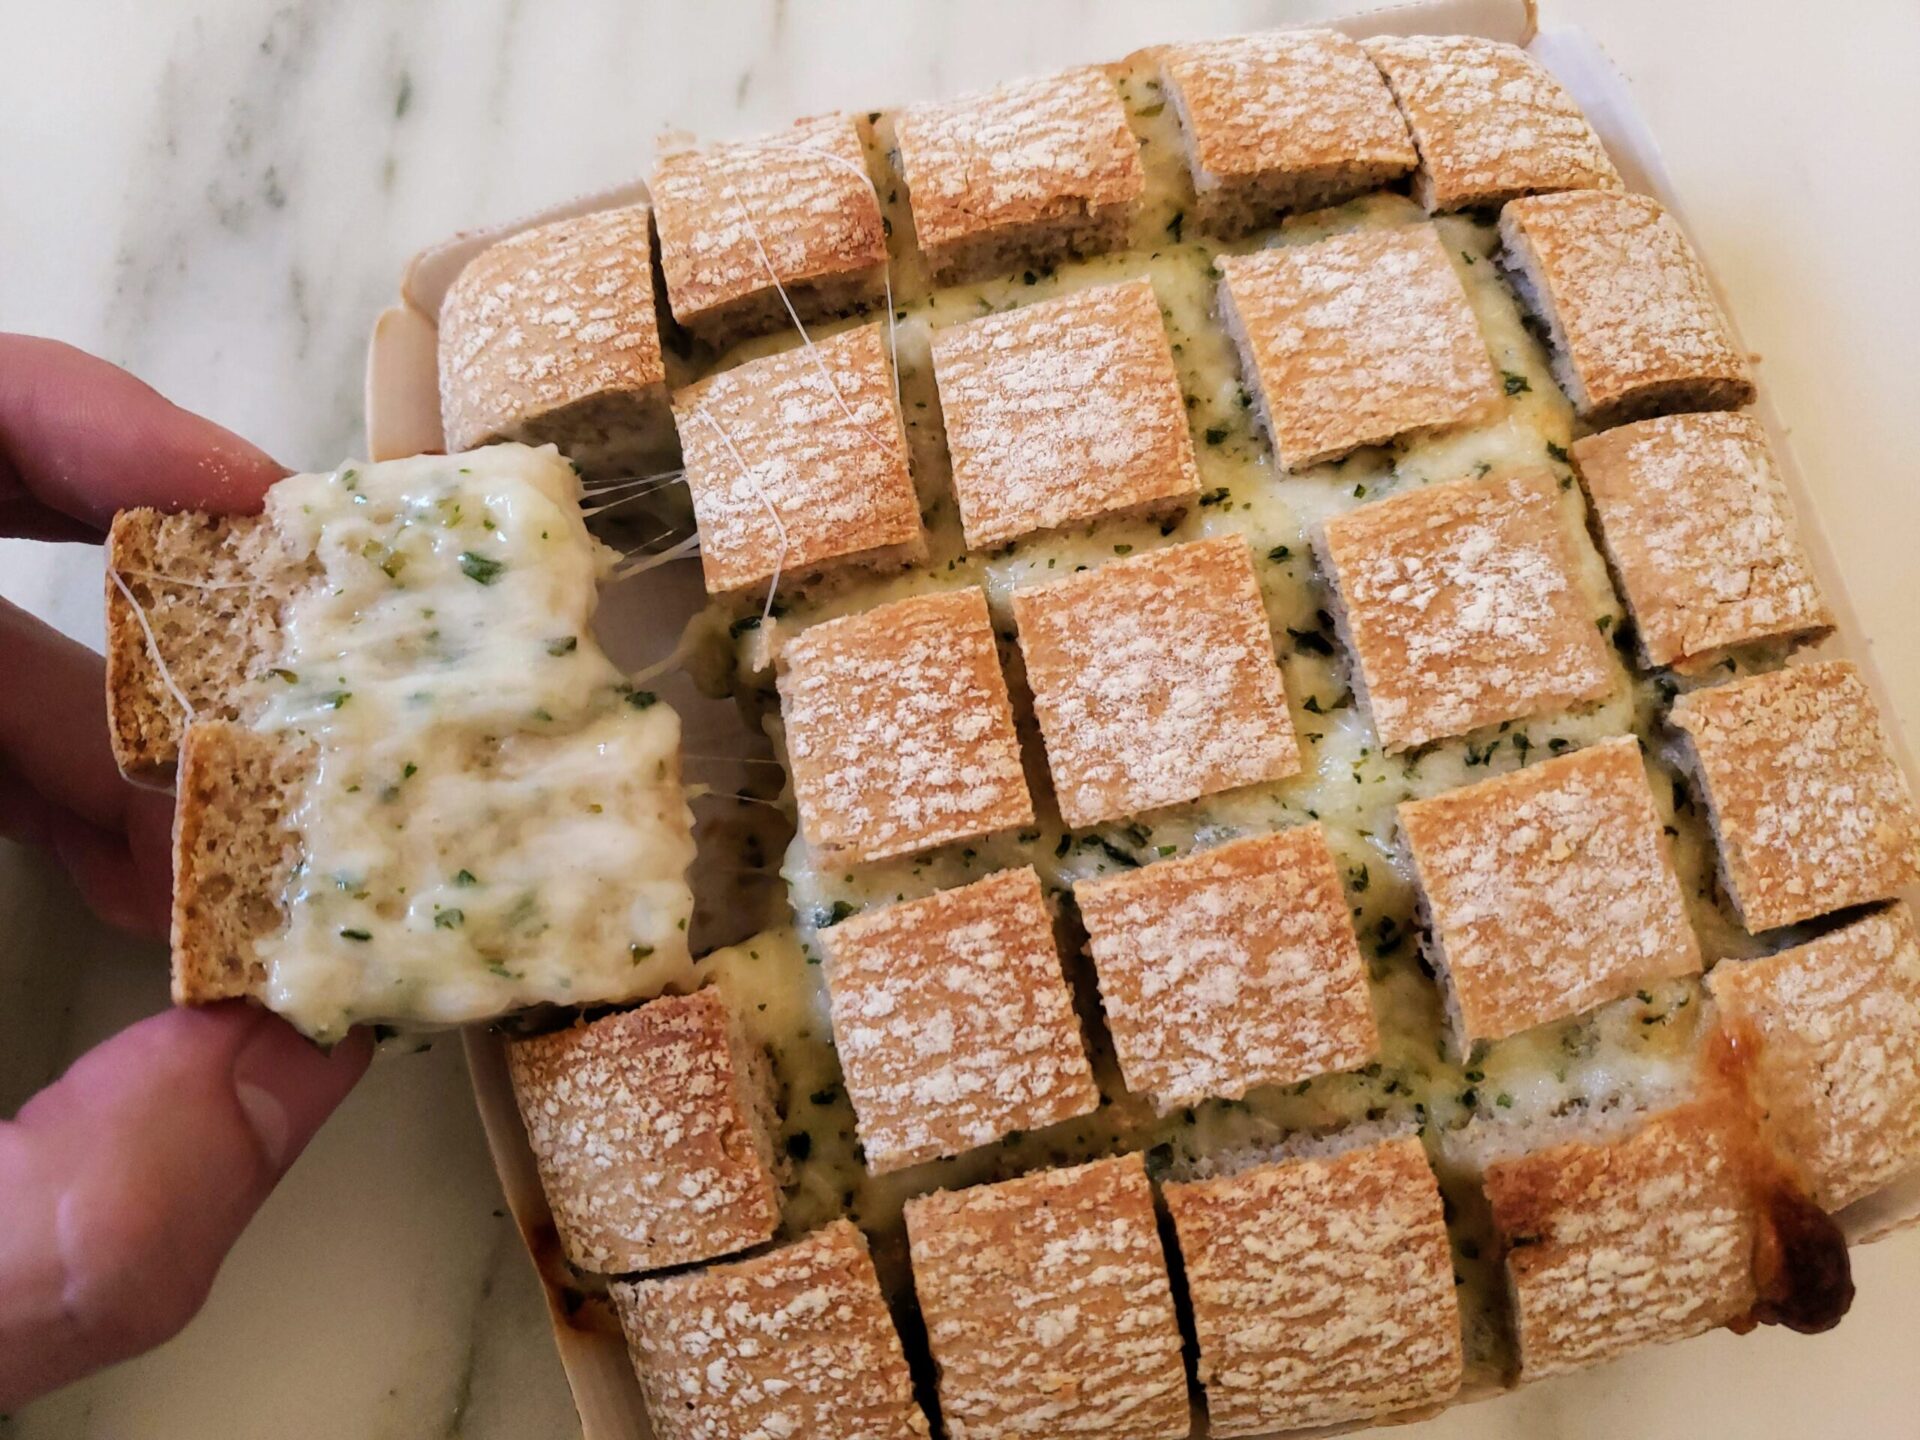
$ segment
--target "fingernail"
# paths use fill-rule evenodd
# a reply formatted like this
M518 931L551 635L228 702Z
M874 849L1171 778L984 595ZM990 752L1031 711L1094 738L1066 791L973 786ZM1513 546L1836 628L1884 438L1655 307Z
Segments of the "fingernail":
M250 1127L272 1167L277 1171L284 1167L289 1149L291 1125L286 1108L276 1096L265 1088L247 1081L235 1079L235 1095Z

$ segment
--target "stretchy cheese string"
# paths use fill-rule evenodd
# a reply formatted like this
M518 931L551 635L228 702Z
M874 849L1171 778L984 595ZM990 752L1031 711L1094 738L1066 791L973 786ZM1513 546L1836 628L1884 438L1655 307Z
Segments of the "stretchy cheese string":
M120 568L114 572L117 577L122 576L184 587L209 592L255 589L267 584L265 581L205 582L146 570Z
M769 149L810 154L853 173L867 184L874 194L876 209L881 203L877 186L864 166L857 166L843 157L810 145L765 142L753 148ZM891 252L883 266L883 279L888 325L888 352L893 374L897 408L902 404L897 351L897 319L891 285ZM780 283L777 274L773 278L777 287ZM771 275L772 268L769 262L768 268ZM763 262L766 253L762 250Z
M696 534L684 538L668 549L653 553L639 553L664 536L643 543L626 561L612 572L612 578L617 581L623 581L698 552L699 538Z
M703 420L722 440L748 484L752 486L768 513L779 535L780 545L761 618L763 626L771 618L775 595L790 547L788 532L776 507L746 461L729 433L711 415L703 404L693 412L696 418Z
M145 610L117 569L109 566L107 573L121 595L131 607L144 639L148 653L166 688L182 711L186 725L194 723L198 713L175 681L161 654L160 647Z

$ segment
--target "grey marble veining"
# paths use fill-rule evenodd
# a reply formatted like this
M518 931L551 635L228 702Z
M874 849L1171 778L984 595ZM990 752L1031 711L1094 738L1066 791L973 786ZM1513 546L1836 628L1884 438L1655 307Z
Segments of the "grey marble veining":
M360 386L365 337L409 253L444 236L643 172L658 132L749 135L815 110L944 94L1168 39L1322 15L1354 4L1268 0L991 0L876 4L837 0L210 0L49 5L0 0L9 107L0 134L0 326L55 335L104 354L301 467L328 465L361 447ZM455 1044L383 1058L232 1255L202 1319L163 1349L0 1421L0 1435L21 1440L564 1436L578 1432L529 1265L501 1208ZM1751 342L1774 355L1769 382L1818 484L1897 471L1896 437L1875 418L1901 412L1898 372L1869 362L1920 330L1920 302L1893 258L1920 222L1911 194L1886 195L1884 162L1818 142L1827 128L1906 136L1920 114L1899 66L1920 44L1910 0L1860 0L1844 38L1783 0L1749 6L1739 28L1656 0L1566 0L1548 11L1595 30L1634 76ZM1869 1251L1857 1315L1833 1337L1716 1336L1398 1432L1415 1436L1905 1435L1919 1392L1906 1349L1920 1291L1920 1236ZM45 865L0 846L0 1114L90 1042L164 1002L164 956L99 931ZM0 543L0 591L92 643L100 626L98 559L84 549ZM1920 648L1894 588L1855 592L1886 662L1920 677ZM1843 233L1821 220L1839 198L1876 184L1879 199ZM1849 513L1827 527L1848 554L1875 554L1872 523ZM1783 99L1776 78L1790 65L1823 120L1817 127ZM1714 87L1697 85L1699 56L1715 56Z

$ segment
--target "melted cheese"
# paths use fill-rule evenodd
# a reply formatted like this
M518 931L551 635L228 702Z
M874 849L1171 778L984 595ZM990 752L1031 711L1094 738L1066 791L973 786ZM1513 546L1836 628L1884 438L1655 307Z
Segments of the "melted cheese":
M591 634L598 585L613 555L585 530L577 475L553 450L504 445L453 457L424 457L286 478L268 493L267 517L291 552L315 556L319 578L292 598L260 728L305 739L316 756L293 817L304 855L287 893L288 925L263 945L269 1005L315 1036L337 1036L351 1023L377 1019L449 1025L546 1001L589 1003L655 992L687 978L691 818L678 776L678 717L626 683Z
M1674 681L1617 668L1613 692L1594 705L1491 728L1394 757L1382 753L1358 704L1307 537L1318 522L1388 493L1477 474L1547 470L1561 480L1559 516L1577 560L1575 579L1596 626L1611 633L1623 622L1565 455L1575 424L1543 351L1495 267L1496 229L1467 215L1437 220L1502 380L1503 404L1484 422L1403 439L1293 474L1280 469L1255 425L1246 380L1215 314L1219 253L1309 241L1348 229L1426 222L1406 197L1375 194L1227 246L1186 228L1181 210L1190 197L1176 123L1148 72L1136 71L1121 85L1143 139L1149 193L1129 251L931 293L913 261L894 265L901 400L929 543L928 563L888 577L847 570L780 589L769 626L755 606L717 604L688 631L704 685L738 692L780 745L769 658L783 636L815 622L930 590L983 585L1003 639L1014 639L1010 592L1133 552L1234 532L1250 541L1304 759L1304 773L1111 825L1069 833L1055 822L859 868L828 866L796 835L782 867L796 922L707 961L742 997L755 1033L775 1052L795 1176L784 1223L795 1234L847 1213L869 1230L884 1276L904 1274L900 1205L915 1193L991 1180L1119 1150L1145 1151L1156 1170L1307 1134L1404 1124L1426 1136L1459 1212L1452 1227L1474 1361L1498 1369L1497 1272L1474 1185L1450 1167L1450 1141L1476 1125L1544 1123L1572 1113L1652 1103L1687 1086L1700 1050L1704 988L1694 979L1671 981L1597 1010L1456 1056L1447 1053L1442 997L1421 958L1413 892L1393 807L1626 732L1653 739ZM1087 1027L1105 1103L1094 1115L957 1157L874 1178L863 1169L827 1026L820 931L849 914L1032 863L1052 896L1069 894L1077 882L1249 833L1316 820L1325 825L1342 867L1383 1041L1379 1059L1361 1070L1159 1116L1125 1091L1099 1025ZM1130 518L1025 538L988 553L966 551L952 495L929 353L930 329L1084 287L1151 275L1191 417L1203 499L1176 524ZM1754 950L1719 898L1706 822L1653 746L1654 792L1707 959ZM1098 1013L1097 991L1085 956L1066 957L1083 1016ZM742 344L734 360L792 346L786 333ZM1040 737L1025 723L1022 742L1037 789ZM901 193L886 200L896 234L909 223ZM1017 646L1004 647L1017 695L1022 687Z

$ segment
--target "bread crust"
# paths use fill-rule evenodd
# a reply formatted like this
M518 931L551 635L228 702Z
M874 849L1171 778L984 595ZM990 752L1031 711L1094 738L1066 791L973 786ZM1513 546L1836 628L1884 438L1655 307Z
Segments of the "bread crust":
M918 244L937 284L948 284L1069 254L1094 254L1121 245L1146 184L1135 140L1112 77L1101 67L1084 67L959 98L910 106L894 122L899 168L907 186Z
M1532 56L1515 46L1474 36L1375 36L1361 43L1385 78L1409 126L1421 160L1414 181L1414 197L1431 213L1497 205L1526 194L1569 189L1622 189L1624 184L1596 133L1573 99Z
M1013 592L1021 647L1060 811L1070 827L1084 827L1299 772L1299 751L1273 651L1272 636L1245 538L1229 535L1108 562L1097 569Z
M1896 902L1799 946L1752 960L1724 960L1709 974L1708 985L1747 1060L1748 1074L1772 1135L1807 1175L1813 1198L1829 1211L1839 1210L1920 1165L1920 937L1908 905Z
M1920 880L1920 815L1907 779L1893 759L1878 710L1857 668L1850 661L1832 661L1784 669L1691 692L1674 703L1669 716L1685 743L1719 840L1720 868L1740 922L1756 933L1895 895Z
M1384 749L1394 753L1491 725L1597 700L1614 690L1619 677L1575 576L1575 554L1556 512L1559 482L1544 471L1448 481L1401 493L1328 519L1315 537L1317 551L1338 593L1340 625L1358 661L1358 689Z
M1461 1045L1481 1039L1498 1039L1625 995L1653 980L1696 973L1703 962L1635 738L1621 737L1496 778L1400 805L1398 812L1432 934L1432 957L1443 971Z
M1499 401L1494 371L1484 338L1453 261L1431 224L1352 232L1316 242L1220 257L1222 321L1240 349L1244 374L1280 463L1297 471L1410 431L1462 424L1488 413Z
M499 439L557 445L593 477L646 473L671 462L672 434L667 415L666 374L655 307L651 210L643 204L588 213L524 230L485 248L465 266L447 293L438 320L438 360L443 428L448 451L465 451ZM613 444L605 432L619 427L638 436Z
M1409 1136L1328 1156L1285 1160L1218 1177L1163 1186L1176 1234L1199 1345L1199 1364L1212 1436L1232 1437L1427 1413L1459 1392L1463 1370L1461 1323L1441 1193L1419 1140Z
M1375 1057L1379 1044L1363 960L1353 931L1347 900L1322 825L1313 824L1251 837L1075 886L1075 894L1097 970L1104 1014L1129 1091L1150 1096L1160 1114L1213 1097L1239 1099L1253 1086L1290 1084L1319 1075L1358 1067Z
M959 1191L939 1191L906 1204L916 1290L938 1374L941 1409L951 1434L981 1440L1040 1435L1124 1435L1142 1440L1172 1440L1189 1435L1191 1423L1180 1339L1145 1163L1135 1154Z
M913 1396L911 1376L862 1234L849 1221L839 1220L797 1241L749 1259L655 1280L616 1283L610 1288L658 1440L767 1440L771 1437L856 1436L863 1440L925 1440L929 1425Z
M700 536L700 561L708 593L756 592L830 568L855 564L885 568L924 560L926 546L883 327L876 323L738 365L674 393L673 409Z
M1694 673L1719 659L1728 648L1763 642L1801 643L1823 638L1834 624L1798 536L1790 501L1764 431L1749 415L1725 413L1693 413L1639 421L1575 441L1570 452L1596 518L1609 563L1633 614L1637 646L1645 663Z
M1553 337L1555 375L1582 417L1598 428L1672 411L1732 409L1751 403L1756 393L1746 356L1738 349L1701 265L1676 221L1651 197L1580 189L1517 200L1504 207L1500 222L1504 264Z
M1268 222L1281 212L1330 205L1398 179L1413 169L1419 159L1406 125L1382 76L1357 41L1332 30L1279 30L1165 48L1156 52L1166 87L1182 123L1201 221L1213 233L1233 237Z
M745 1041L719 992L709 988L684 996L668 996L585 1024L508 1043L509 1073L563 1247L571 1264L602 1274L649 1271L734 1253L772 1238L780 1221L780 1170L773 1147L772 1080L766 1058Z
M1601 1142L1575 1141L1487 1165L1484 1183L1502 1245L1516 1313L1523 1381L1589 1366L1645 1345L1671 1342L1746 1317L1759 1299L1753 1261L1761 1225L1739 1111L1726 1097L1715 1094L1657 1113L1624 1138Z
M882 298L888 255L883 218L868 171L858 123L849 115L833 114L800 120L787 130L753 140L665 153L655 167L651 187L660 237L662 274L674 318L716 346L790 324L788 304L803 321L848 311Z
M840 922L823 933L833 1032L868 1169L876 1174L987 1145L1016 1130L1034 1130L1093 1111L1100 1102L1037 874L1031 867L999 872L969 885L873 910Z
M1126 515L1157 514L1179 509L1199 493L1200 481L1182 392L1152 281L1144 277L1090 289L935 331L932 348L956 496L969 548L988 549L1030 533Z
M824 853L853 863L867 863L1032 823L1033 815L996 643L983 591L971 588L912 597L809 627L780 647L778 684L799 821L808 841Z

